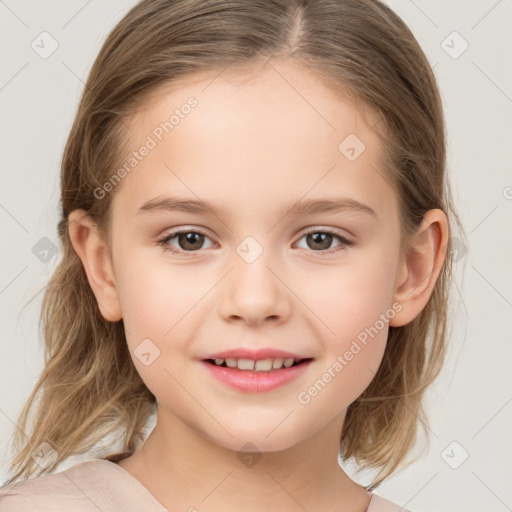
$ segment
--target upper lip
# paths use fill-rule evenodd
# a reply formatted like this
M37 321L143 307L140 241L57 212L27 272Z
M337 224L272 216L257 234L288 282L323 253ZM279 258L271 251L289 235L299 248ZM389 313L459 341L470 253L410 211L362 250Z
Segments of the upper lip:
M276 349L270 348L253 349L245 348L238 348L210 354L201 359L225 359L229 358L238 359L242 359L259 360L280 358L285 359L293 359L297 360L308 359L311 357Z

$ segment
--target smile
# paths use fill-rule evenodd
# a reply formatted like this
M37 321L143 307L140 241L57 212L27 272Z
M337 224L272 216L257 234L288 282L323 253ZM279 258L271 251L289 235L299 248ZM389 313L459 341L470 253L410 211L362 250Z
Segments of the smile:
M270 358L259 360L255 360L244 358L225 358L227 359L219 358L213 359L207 359L207 361L218 366L258 372L266 372L278 370L282 368L289 368L298 364L299 364L306 359L299 359L289 358L285 359L281 358Z
M271 391L287 384L304 373L313 360L312 358L298 359L289 358L285 359L279 358L258 360L239 358L216 358L201 361L211 376L228 386L244 392L257 393Z

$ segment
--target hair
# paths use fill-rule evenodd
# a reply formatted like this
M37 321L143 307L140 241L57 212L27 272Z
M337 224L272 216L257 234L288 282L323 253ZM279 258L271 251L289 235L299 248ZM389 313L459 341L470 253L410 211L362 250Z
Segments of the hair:
M447 215L450 232L456 223L463 236L463 228L454 209L446 169L445 129L441 97L430 64L407 25L388 7L377 0L143 0L130 10L107 37L91 69L65 148L61 165L61 218L57 229L62 247L61 259L46 288L41 311L41 324L45 343L44 368L19 417L13 440L14 454L7 483L52 471L68 457L88 452L109 434L120 441L124 450L133 451L150 415L155 412L156 400L135 369L126 344L123 321L109 322L103 318L79 257L73 249L68 232L68 214L82 208L108 239L113 193L98 200L93 190L107 181L121 161L129 129L126 122L142 105L164 88L203 72L219 72L229 66L235 71L254 69L271 56L292 62L314 72L333 91L356 102L360 110L372 113L378 120L372 127L384 147L383 167L399 199L403 251L429 209L440 208ZM388 340L381 365L369 386L348 408L340 440L341 459L353 458L359 467L379 470L373 488L400 467L416 442L418 422L427 425L422 400L425 390L439 374L446 351L450 284L452 280L455 250L450 236L446 249L446 258L426 307L407 325L389 328ZM56 450L55 461L42 470L31 455L44 442ZM35 410L30 435L26 435L29 413Z

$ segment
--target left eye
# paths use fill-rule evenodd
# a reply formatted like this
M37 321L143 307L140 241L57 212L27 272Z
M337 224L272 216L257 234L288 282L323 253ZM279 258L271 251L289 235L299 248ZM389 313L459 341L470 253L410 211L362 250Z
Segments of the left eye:
M316 231L312 231L304 235L300 240L306 237L306 242L310 247L314 247L313 252L319 252L322 254L328 254L342 250L346 246L350 246L354 243L350 241L334 232L326 230L327 231L318 230ZM338 239L340 242L335 250L327 251L324 249L329 249L334 239Z
M174 254L181 254L195 252L203 248L204 240L209 238L205 233L198 231L185 230L172 233L167 235L157 242L166 250ZM307 233L302 236L299 241L305 238L311 252L316 252L322 254L328 254L342 250L348 246L353 246L352 242L332 231L326 230L315 230ZM340 242L336 245L337 249L327 251L331 246L335 238ZM178 243L178 249L171 243L175 238Z

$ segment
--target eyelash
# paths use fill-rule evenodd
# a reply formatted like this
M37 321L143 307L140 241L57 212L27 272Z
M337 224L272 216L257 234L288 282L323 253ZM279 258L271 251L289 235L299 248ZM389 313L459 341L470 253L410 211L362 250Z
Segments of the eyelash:
M169 244L170 241L180 234L189 233L199 234L209 238L208 235L200 230L196 230L186 229L172 232L156 242L167 252L185 257L194 257L193 254L200 251L185 251L177 250L170 245ZM325 256L342 251L349 247L353 246L354 242L350 241L333 231L326 229L327 230L314 229L303 234L299 240L310 234L325 234L332 235L339 240L340 244L333 249L319 251L309 250L309 252Z

